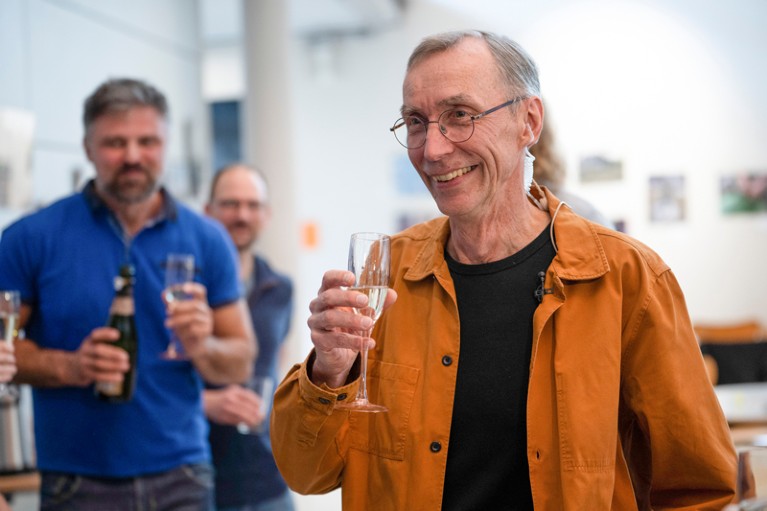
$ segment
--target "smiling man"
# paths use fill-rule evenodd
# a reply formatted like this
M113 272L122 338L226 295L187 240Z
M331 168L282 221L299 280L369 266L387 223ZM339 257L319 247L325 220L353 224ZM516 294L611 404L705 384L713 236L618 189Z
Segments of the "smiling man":
M391 128L445 217L414 226L392 237L392 270L386 310L372 332L376 343L367 360L371 400L388 408L385 414L366 414L333 407L355 393L360 384L358 354L369 319L352 313L366 298L348 288L354 277L345 270L326 271L308 321L314 348L304 363L294 367L276 393L272 435L276 462L290 487L302 493L323 493L341 486L344 510L647 510L719 510L734 497L735 453L726 423L710 386L681 292L672 272L654 252L631 238L585 220L532 180L533 162L528 150L538 139L545 120L536 67L524 50L507 38L479 31L443 33L426 39L411 54L404 82L402 116Z

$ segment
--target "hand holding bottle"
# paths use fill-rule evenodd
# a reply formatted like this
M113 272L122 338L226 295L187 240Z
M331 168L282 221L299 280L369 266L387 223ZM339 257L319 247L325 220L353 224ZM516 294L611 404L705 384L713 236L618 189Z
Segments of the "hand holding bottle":
M114 344L120 339L120 334L117 329L109 327L98 327L89 334L76 352L76 363L74 369L74 379L79 385L84 386L99 382L110 383L121 383L124 379L125 374L130 370L130 361L128 353Z

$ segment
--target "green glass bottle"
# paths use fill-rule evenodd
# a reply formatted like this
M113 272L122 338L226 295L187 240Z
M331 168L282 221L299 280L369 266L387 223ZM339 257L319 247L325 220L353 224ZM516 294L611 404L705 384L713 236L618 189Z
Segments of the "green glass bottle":
M122 402L129 401L132 397L135 389L136 373L136 361L138 346L135 322L135 307L133 295L133 289L135 282L135 268L128 263L120 267L119 275L114 279L115 294L110 310L110 314L107 326L117 329L120 334L120 338L112 344L125 350L129 354L130 368L124 376L123 383L113 383L97 382L95 386L96 395L103 400L111 402Z

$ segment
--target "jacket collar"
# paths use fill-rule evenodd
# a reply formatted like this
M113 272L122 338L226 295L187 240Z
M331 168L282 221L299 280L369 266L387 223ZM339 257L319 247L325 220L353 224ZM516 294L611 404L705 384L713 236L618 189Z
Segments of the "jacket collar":
M603 229L574 213L566 202L562 202L550 191L543 186L538 190L534 188L530 192L539 199L543 197L542 203L547 209L552 218L550 231L557 250L557 254L552 262L552 268L561 279L577 281L594 279L602 276L608 272L610 268L597 229Z
M594 279L603 275L609 271L609 265L595 225L576 214L545 187L532 187L531 193L548 211L552 218L550 232L558 250L551 267L561 279L574 281ZM450 233L448 217L442 217L414 226L397 236L413 242L422 242L422 246L413 263L404 276L405 280L419 281L432 275L442 278L449 275L444 257L444 248Z
M432 275L442 275L447 269L444 257L444 251L450 231L448 218L443 216L412 227L396 237L405 237L405 243L411 242L421 242L422 246L413 263L404 276L405 280L419 281Z

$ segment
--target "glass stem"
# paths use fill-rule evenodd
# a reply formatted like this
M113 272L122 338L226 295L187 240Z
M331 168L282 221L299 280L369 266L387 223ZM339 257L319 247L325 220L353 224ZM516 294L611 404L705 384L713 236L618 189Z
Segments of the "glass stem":
M368 340L372 331L370 330L366 332L364 344L360 353L361 358L360 377L361 379L357 397L357 400L361 400L368 403L367 386L367 379L368 345Z

